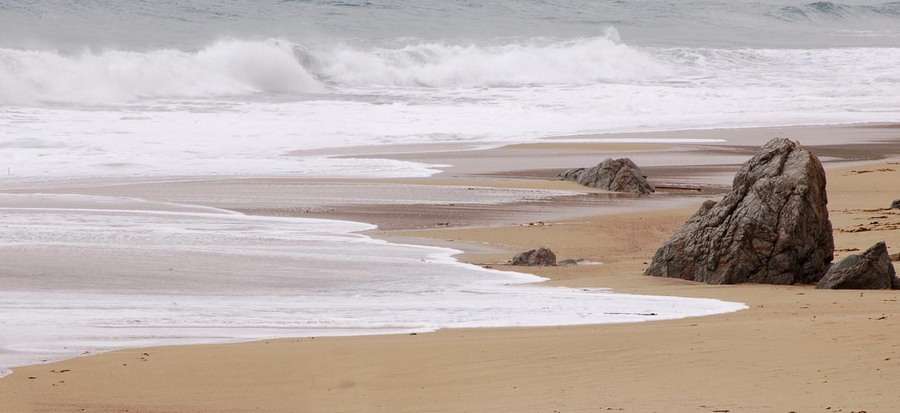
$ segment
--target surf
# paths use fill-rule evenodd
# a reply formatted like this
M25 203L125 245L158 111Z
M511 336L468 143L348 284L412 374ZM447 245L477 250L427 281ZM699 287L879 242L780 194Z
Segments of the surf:
M91 103L114 103L156 98L196 98L240 96L258 94L298 95L335 92L348 87L452 88L479 87L526 87L546 85L584 85L596 83L662 79L671 71L650 53L622 43L615 29L609 29L605 36L561 41L532 40L494 45L459 44L418 41L396 47L362 47L342 43L318 45L306 45L281 39L254 40L222 39L195 51L168 48L145 51L109 49L97 51L87 49L72 54L54 50L0 49L0 103L23 104L70 102Z

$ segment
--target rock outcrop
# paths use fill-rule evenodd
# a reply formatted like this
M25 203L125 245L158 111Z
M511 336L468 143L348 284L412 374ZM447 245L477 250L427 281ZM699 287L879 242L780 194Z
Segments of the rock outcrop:
M729 284L750 282L779 284L814 283L822 277L833 258L832 227L828 216L825 173L818 158L794 141L778 138L769 142L750 160L741 167L734 178L732 190L719 202L707 201L670 240L658 250L645 273L652 276L673 277L716 284Z
M556 255L550 249L544 248L539 248L537 249L533 249L519 254L512 258L510 262L511 265L527 266L556 266Z
M564 180L574 181L582 185L617 192L630 192L640 194L647 194L655 192L655 188L648 182L639 167L628 158L613 159L609 158L603 161L593 168L577 168L564 171L558 176Z
M818 283L816 287L822 289L885 289L900 288L900 281L896 278L896 274L888 254L887 248L883 240L860 254L848 256L838 263L832 266Z

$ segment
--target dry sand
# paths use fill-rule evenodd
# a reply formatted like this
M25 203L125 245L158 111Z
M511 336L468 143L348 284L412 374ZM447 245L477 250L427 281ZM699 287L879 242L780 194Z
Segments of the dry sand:
M188 346L126 350L56 363L20 368L0 382L0 411L5 412L444 412L582 412L613 411L646 412L900 412L900 293L893 291L818 291L806 286L712 286L640 276L645 261L697 206L686 208L612 214L526 225L380 232L378 236L407 239L411 237L466 249L466 261L497 266L513 251L545 244L564 258L584 258L604 264L534 269L535 273L552 278L548 283L577 287L607 287L623 292L717 298L748 303L749 310L718 316L636 324L546 328L446 330L432 334L277 340L241 344ZM881 210L900 195L900 165L882 160L874 164L829 169L829 197L839 255L884 239L895 253L900 242L900 212ZM869 231L845 232L863 226Z

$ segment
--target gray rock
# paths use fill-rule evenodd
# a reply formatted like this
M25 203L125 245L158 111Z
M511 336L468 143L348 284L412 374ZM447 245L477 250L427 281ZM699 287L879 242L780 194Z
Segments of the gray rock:
M558 262L558 265L563 266L571 266L578 265L586 260L580 258L578 259L568 259L562 260Z
M727 284L751 282L779 284L814 283L822 277L833 258L832 227L828 216L825 173L818 158L794 141L778 138L769 142L750 160L741 167L734 178L732 190L719 202L707 201L656 253L645 273L653 276L672 277L718 284Z
M898 200L894 200L891 204L890 209L900 209L900 199L896 199Z
M851 255L831 267L815 287L822 289L888 289L900 287L885 244L882 240L859 255Z
M556 256L550 249L544 248L539 248L537 249L533 249L519 254L512 258L510 262L511 265L527 266L556 266Z
M655 188L648 183L645 176L637 165L628 158L613 159L609 158L603 161L593 168L577 168L564 171L558 176L564 180L574 181L582 185L617 192L629 192L641 194L647 194L655 192Z

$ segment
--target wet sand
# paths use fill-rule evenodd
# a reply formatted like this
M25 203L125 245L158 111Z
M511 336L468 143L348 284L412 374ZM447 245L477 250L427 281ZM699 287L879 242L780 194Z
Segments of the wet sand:
M716 298L747 303L750 309L737 313L672 321L575 327L445 330L431 334L276 340L241 344L187 346L126 350L21 369L0 381L0 405L8 412L171 412L328 411L452 412L469 411L563 412L627 411L638 412L805 412L896 411L900 405L900 309L895 291L818 291L806 286L712 286L640 275L649 256L707 197L715 196L716 178L697 181L713 189L695 196L659 195L662 207L633 212L588 206L608 213L548 217L542 223L508 204L481 207L497 215L509 215L508 222L483 223L497 218L464 218L454 227L435 224L385 226L374 236L453 246L466 251L462 260L501 268L512 252L541 245L553 248L563 258L583 258L604 264L527 269L551 279L547 284L577 287L608 287L620 292ZM864 164L828 165L829 197L838 258L885 239L892 253L900 250L900 213L882 209L900 195L900 164L887 160ZM423 205L391 205L394 214L383 221L404 221L421 213ZM456 179L473 184L499 178L456 171L438 179ZM478 209L475 205L435 205L432 217ZM558 201L533 201L537 211L555 209ZM526 182L532 188L560 183L508 177ZM290 206L271 204L271 212L291 213ZM527 170L553 169L516 161ZM342 206L337 205L328 217L340 216ZM848 232L863 225L868 231ZM158 200L177 201L175 195Z
M700 167L736 166L749 158L757 147L774 137L789 137L808 146L813 146L823 161L855 161L880 159L900 152L900 130L893 124L860 124L836 126L800 126L729 129L715 129L564 136L547 138L541 142L502 146L497 148L482 150L454 150L443 145L432 151L426 145L415 151L406 150L395 153L381 151L378 155L359 151L350 156L382 158L449 165L438 177L482 175L520 175L521 171L548 170L553 172L579 165L585 166L596 164L598 158L628 156L644 169L651 170L655 167L690 169ZM698 173L696 177L709 179L705 173ZM545 173L536 177L547 177Z

